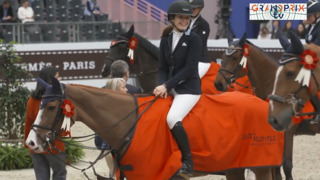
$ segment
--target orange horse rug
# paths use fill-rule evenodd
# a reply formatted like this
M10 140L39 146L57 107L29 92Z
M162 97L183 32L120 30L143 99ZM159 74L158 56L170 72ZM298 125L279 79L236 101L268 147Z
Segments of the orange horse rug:
M267 122L268 108L268 103L259 99L254 96L239 92L228 92L217 95L202 95L198 103L182 122L187 132L189 138L194 166L194 171L207 173L223 171L234 168L256 167L271 166L281 166L284 147L284 133L275 131L271 127ZM166 117L172 102L171 96L166 99L157 99L152 105L141 117L138 121L132 141L126 153L120 162L120 165L131 165L133 170L124 172L127 178L131 180L159 180L168 179L174 175L182 165L181 160L181 153L169 129L166 121ZM137 98L139 105L154 98L155 97L151 97ZM138 113L140 113L146 108L148 104L141 106Z
M209 69L206 74L205 74L201 80L201 85L202 93L205 94L218 94L223 92L217 90L214 85L214 81L218 73L219 69L221 66L218 64L214 62L211 62L211 65ZM234 83L232 84L233 88L232 88L229 86L227 90L228 91L238 91L250 94L253 94L251 85L249 80L247 76L246 76L239 78L235 81L238 82L240 84L244 85L242 86Z

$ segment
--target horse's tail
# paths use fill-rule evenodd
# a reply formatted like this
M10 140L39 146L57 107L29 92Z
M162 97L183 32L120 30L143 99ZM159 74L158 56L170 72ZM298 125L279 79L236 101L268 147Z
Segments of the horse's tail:
M164 29L162 33L161 38L169 35L173 29L173 27L174 26L170 25L168 26Z

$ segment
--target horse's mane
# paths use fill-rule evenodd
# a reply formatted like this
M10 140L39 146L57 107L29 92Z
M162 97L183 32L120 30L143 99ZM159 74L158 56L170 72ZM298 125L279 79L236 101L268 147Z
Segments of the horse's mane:
M125 94L121 92L108 89L104 88L100 88L92 86L83 85L79 84L67 84L67 86L70 86L78 88L83 88L96 91L102 92L110 94L111 93L116 94L127 95L129 94Z
M138 40L138 45L140 45L149 52L150 52L150 54L158 60L159 56L159 48L143 37L136 33L134 35Z
M277 59L268 53L267 53L261 48L255 45L251 42L248 40L246 40L246 44L247 43L256 48L260 51L261 51L261 53L267 57L268 57L275 62L279 64L279 63L278 59Z

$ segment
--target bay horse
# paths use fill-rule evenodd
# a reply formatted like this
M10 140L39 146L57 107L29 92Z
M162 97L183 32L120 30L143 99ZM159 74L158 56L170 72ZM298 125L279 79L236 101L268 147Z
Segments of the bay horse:
M144 92L152 92L156 86L158 82L158 70L159 48L138 34L134 33L134 26L132 25L128 31L129 32L117 36L117 39L112 41L110 48L110 51L107 57L106 57L104 65L102 69L101 74L103 77L107 77L110 73L110 67L113 62L117 60L122 60L126 61L129 65L130 73L136 74L142 88ZM133 55L133 59L129 60L128 53L130 49L129 45L132 39L136 38L136 45Z
M242 76L247 75L255 95L265 101L272 92L276 71L279 65L276 59L272 56L266 53L261 49L250 42L251 41L246 40L246 34L244 34L242 38L237 41L233 41L232 36L228 35L228 42L229 46L225 53L223 54L222 59L223 59L222 66L219 70L219 73L216 78L214 82L217 89L223 91L231 83L231 79L236 79ZM293 137L298 130L300 134L314 135L316 131L310 130L309 124L302 124L303 128L298 124L297 124L285 132L285 149L283 165L283 169L287 180L293 179L292 174L293 163L292 159L293 153ZM244 55L244 50L243 46L249 50L249 54L247 58L245 68L243 68L243 64L240 64L241 60ZM281 177L280 168L275 168L275 173L276 179L282 179ZM302 131L307 129L308 133Z
M307 45L306 47L311 49L305 49L299 38L292 32L290 32L290 38L291 42L284 36L280 36L280 42L282 46L286 51L282 56L280 62L281 64L277 70L272 93L269 98L270 100L268 122L275 130L282 131L286 131L297 123L295 120L290 118L293 116L300 117L304 117L308 118L311 114L317 120L320 110L320 105L318 100L318 93L320 90L319 82L320 76L320 69L318 57L320 57L318 47L314 45ZM305 113L303 108L310 101L314 109L311 110L315 112ZM315 131L319 131L320 127L319 122L313 122L314 118L312 121L315 127Z
M112 63L116 60L120 59L124 60L129 64L129 68L130 72L136 74L144 92L152 92L154 88L158 85L158 72L159 48L154 45L149 41L144 38L138 34L134 33L134 25L132 25L129 30L125 33L117 37L117 39L112 41L110 48L110 52L106 58L104 65L102 69L102 76L105 77L110 73L110 67ZM205 76L201 80L202 92L208 94L217 94L222 92L218 90L213 86L213 82L216 76L217 72L220 67L221 66L211 61L211 66ZM243 92L251 92L251 86L246 76L238 80L238 84L233 84L233 87L229 87L226 91L233 91L235 90ZM132 60L128 56L129 48L130 50L129 44L130 40L135 38L137 39L137 45L134 51L134 55Z
M123 171L128 179L169 179L177 172L181 165L181 154L170 132L165 120L166 115L169 110L172 98L162 99L156 99L152 96L139 98L134 96L104 89L79 85L61 85L58 80L53 79L51 86L40 80L46 88L36 120L26 141L27 145L36 152L43 152L60 131L65 121L64 116L71 118L70 123L81 121L109 143L116 153L116 157L120 162L120 167L128 167ZM271 168L266 166L281 164L283 154L278 152L283 148L283 133L274 131L267 126L267 122L258 122L256 119L267 118L267 103L253 96L243 93L231 92L218 95L202 95L200 101L213 103L214 107L198 104L184 120L184 124L190 138L190 144L195 166L195 176L211 174L206 169L219 169L226 172L227 179L244 180L244 173L237 168L245 166L249 168L251 163L257 179L266 180L272 179ZM230 131L228 133L224 132L219 135L211 133L222 129ZM235 149L231 146L232 142L241 146ZM218 140L214 146L210 145L213 141L212 137ZM232 133L242 129L239 136ZM204 146L206 150L202 151L199 145ZM257 125L251 128L247 123ZM237 112L238 117L234 114L225 112ZM214 160L206 155L214 155ZM202 121L203 118L215 119ZM222 147L221 146L223 142L227 143ZM233 162L230 168L229 162ZM248 103L244 105L245 99ZM218 111L223 111L218 115Z

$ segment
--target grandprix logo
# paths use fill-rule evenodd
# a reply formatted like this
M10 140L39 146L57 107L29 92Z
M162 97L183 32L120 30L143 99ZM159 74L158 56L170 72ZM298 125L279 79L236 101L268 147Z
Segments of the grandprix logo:
M307 18L307 7L306 3L250 3L249 8L249 19L252 20L306 20Z

